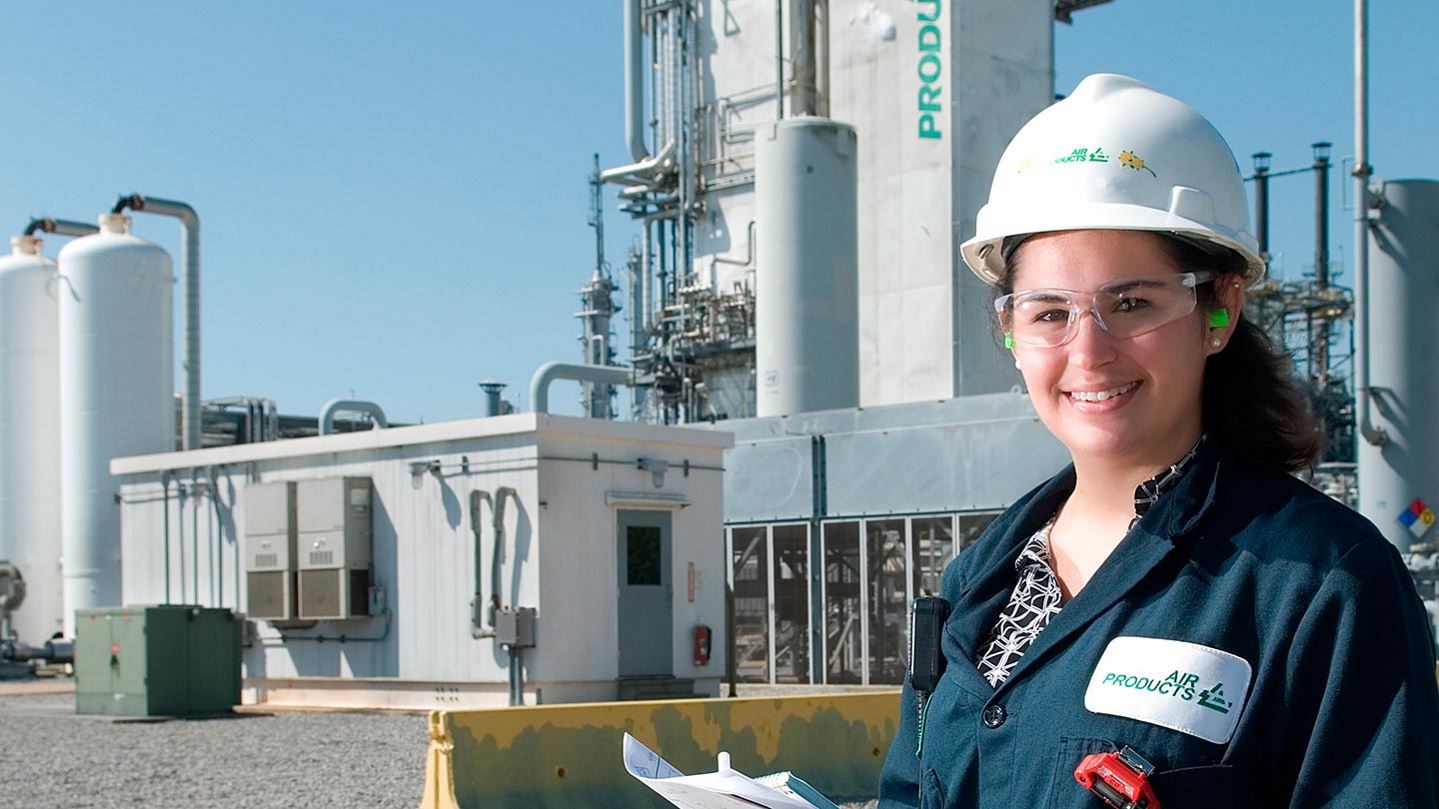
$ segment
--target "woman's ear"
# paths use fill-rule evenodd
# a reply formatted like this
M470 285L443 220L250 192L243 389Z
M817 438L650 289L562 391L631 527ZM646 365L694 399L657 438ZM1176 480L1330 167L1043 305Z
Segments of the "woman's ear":
M1207 314L1208 328L1207 332L1208 350L1210 354L1218 353L1227 345L1242 315L1243 305L1245 297L1243 283L1240 276L1232 274L1225 274L1214 281L1216 303Z

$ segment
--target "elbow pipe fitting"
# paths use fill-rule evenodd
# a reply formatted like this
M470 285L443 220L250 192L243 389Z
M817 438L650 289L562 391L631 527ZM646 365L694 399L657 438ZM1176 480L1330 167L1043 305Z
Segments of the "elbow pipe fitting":
M632 385L631 370L625 367L576 364L554 361L541 366L532 377L530 395L533 411L537 413L548 413L548 387L554 380L563 379L610 385Z
M334 433L334 421L337 413L342 412L361 413L370 415L378 429L384 429L389 426L384 412L379 404L368 401L339 399L334 399L327 402L323 407L319 416L318 435L328 435Z
M110 211L113 214L119 214L124 212L127 207L133 210L143 210L144 204L144 197L137 193L120 195Z

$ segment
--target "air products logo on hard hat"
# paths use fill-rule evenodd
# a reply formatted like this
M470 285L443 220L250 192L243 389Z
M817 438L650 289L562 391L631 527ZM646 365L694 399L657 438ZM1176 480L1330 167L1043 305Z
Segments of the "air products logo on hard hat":
M1052 163L1059 164L1093 162L1105 163L1109 161L1109 157L1104 153L1102 148L1095 148L1091 151L1088 147L1075 148L1068 154L1054 159Z
M1110 158L1101 147L1077 147L1067 153L1052 160L1053 164L1059 165L1081 163L1110 163ZM1138 154L1131 150L1124 150L1119 153L1119 163L1125 167L1137 171L1141 170L1149 172L1152 176L1157 177L1156 173L1152 170ZM1033 165L1032 159L1027 157L1018 166L1017 173L1023 173Z

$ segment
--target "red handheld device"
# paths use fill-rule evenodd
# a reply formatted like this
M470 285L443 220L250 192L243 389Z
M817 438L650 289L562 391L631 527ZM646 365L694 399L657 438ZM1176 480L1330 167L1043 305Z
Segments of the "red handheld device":
M1105 753L1088 755L1081 761L1074 774L1079 784L1098 796L1114 809L1161 809L1148 778L1154 768L1148 761L1127 745L1119 753Z

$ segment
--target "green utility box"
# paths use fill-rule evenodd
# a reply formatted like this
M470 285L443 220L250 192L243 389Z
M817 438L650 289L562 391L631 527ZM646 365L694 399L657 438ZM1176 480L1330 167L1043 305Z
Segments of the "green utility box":
M179 605L165 605L81 610L76 613L75 664L77 713L135 716L190 716L230 712L240 699L241 681L240 659L242 622L231 610Z

